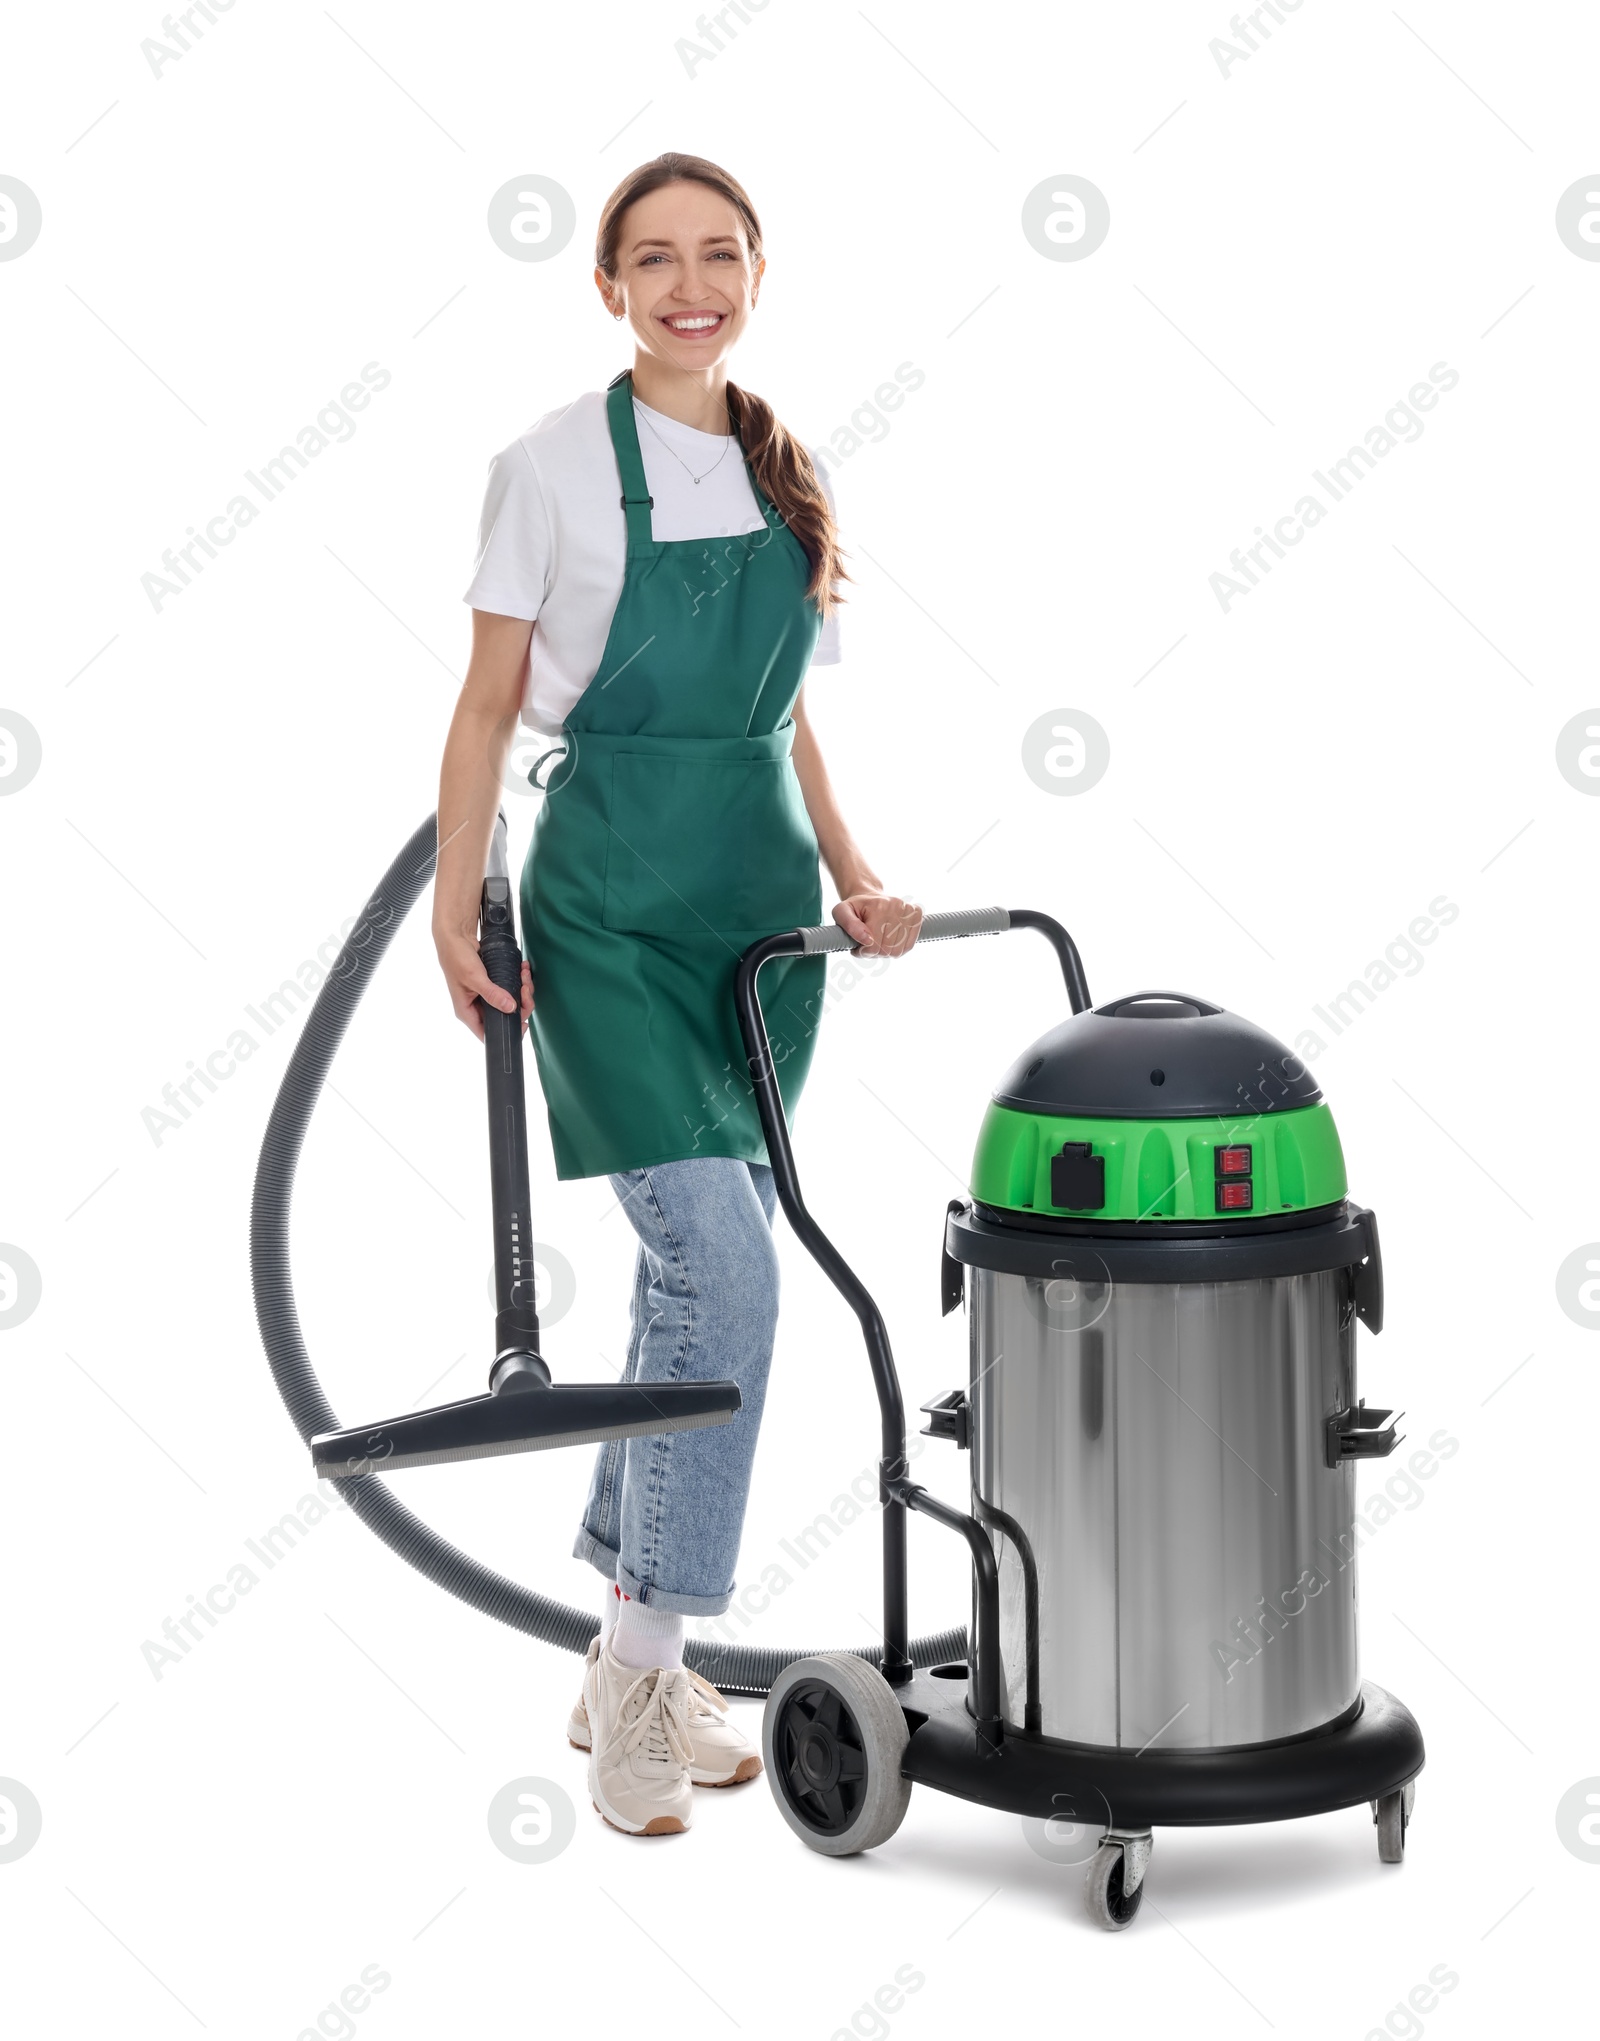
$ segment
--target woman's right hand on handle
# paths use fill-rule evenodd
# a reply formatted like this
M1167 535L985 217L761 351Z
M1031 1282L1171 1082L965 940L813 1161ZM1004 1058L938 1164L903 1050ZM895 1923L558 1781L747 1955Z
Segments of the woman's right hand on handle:
M434 887L433 933L455 1015L482 1041L484 1035L479 999L510 1014L518 1004L491 981L481 962L476 934L479 904L495 818L505 793L502 776L517 721L527 669L532 626L529 621L474 609L472 654L444 748L439 799L439 848ZM523 963L520 1009L524 1028L533 1008L532 971Z

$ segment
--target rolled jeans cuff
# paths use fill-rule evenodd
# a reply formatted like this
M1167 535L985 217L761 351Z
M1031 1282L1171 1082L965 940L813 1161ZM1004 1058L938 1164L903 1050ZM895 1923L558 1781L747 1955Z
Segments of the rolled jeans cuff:
M619 1552L585 1527L579 1530L572 1549L572 1556L591 1565L607 1579L615 1581L623 1593L642 1605L662 1612L701 1617L716 1616L726 1611L732 1601L732 1589L719 1596L675 1594L641 1582L627 1569L621 1566Z

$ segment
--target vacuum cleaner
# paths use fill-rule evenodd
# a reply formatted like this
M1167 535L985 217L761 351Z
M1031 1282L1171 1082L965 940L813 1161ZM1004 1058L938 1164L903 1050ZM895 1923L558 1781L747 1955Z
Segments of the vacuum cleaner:
M1304 1064L1263 1029L1188 993L1145 990L1093 1008L1076 944L1049 915L1000 907L925 915L917 943L1033 929L1053 947L1071 1010L1004 1073L981 1122L967 1198L948 1202L940 1251L940 1308L969 1314L968 1383L924 1403L925 1433L968 1455L970 1508L956 1509L907 1476L905 1407L886 1327L869 1291L805 1207L759 998L759 972L773 958L854 948L837 925L777 932L749 946L734 972L737 1016L777 1194L792 1229L858 1318L880 1407L883 1643L823 1651L688 1643L685 1661L732 1693L766 1698L762 1736L767 1778L784 1821L813 1852L844 1857L878 1846L897 1832L916 1782L998 1810L1099 1834L1083 1890L1094 1922L1121 1930L1140 1910L1156 1827L1256 1823L1370 1805L1382 1862L1402 1862L1424 1742L1409 1710L1358 1672L1354 1468L1399 1443L1397 1414L1357 1397L1356 1325L1382 1330L1384 1288L1376 1218L1350 1197L1333 1114ZM322 1084L354 1008L434 866L436 821L429 817L382 878L305 1022L265 1132L251 1214L257 1320L278 1387L316 1465L375 1533L435 1584L531 1636L583 1653L599 1621L503 1578L445 1541L395 1499L379 1473L731 1421L740 1404L736 1384L555 1384L542 1351L534 1293L521 1018L479 1005L485 1023L497 1312L487 1394L342 1429L311 1366L294 1306L287 1233L295 1164ZM909 1636L906 1523L915 1512L963 1538L972 1564L969 1624L919 1639ZM480 953L493 982L517 996L521 972L501 815L480 903Z

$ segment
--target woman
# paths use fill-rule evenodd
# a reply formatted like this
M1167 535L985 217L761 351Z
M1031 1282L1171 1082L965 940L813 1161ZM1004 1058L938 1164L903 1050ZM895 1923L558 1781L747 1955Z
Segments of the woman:
M477 1000L514 1010L478 962L475 911L517 713L561 736L522 880L523 1023L531 1026L559 1178L607 1174L639 1237L625 1380L734 1379L743 1407L730 1425L603 1445L574 1549L610 1583L568 1736L589 1754L589 1793L607 1822L632 1835L687 1828L693 1787L747 1781L762 1765L712 1685L682 1666L684 1616L720 1614L729 1603L777 1316L774 1191L734 1016L731 979L739 952L759 935L820 920L819 849L839 895L832 915L865 954L899 955L916 940L921 910L884 890L839 813L801 692L844 575L832 510L810 458L762 401L728 381L728 361L755 308L764 267L758 218L739 184L705 159L668 153L636 170L609 198L599 226L595 280L606 308L634 337L633 369L542 419L492 464L473 585L473 651L442 761L434 936L456 1014L481 1037ZM821 1002L822 958L769 965L761 987L781 1090L792 1112L808 1069Z

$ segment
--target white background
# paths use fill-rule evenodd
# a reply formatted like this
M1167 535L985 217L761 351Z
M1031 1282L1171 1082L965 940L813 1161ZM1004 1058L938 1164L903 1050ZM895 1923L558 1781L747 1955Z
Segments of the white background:
M1592 2010L1595 1868L1562 1847L1556 1803L1599 1769L1589 1559L1600 1343L1559 1307L1556 1269L1598 1233L1592 1079L1594 802L1557 771L1557 733L1600 699L1592 648L1597 267L1556 235L1558 197L1597 169L1592 10L1311 0L1223 76L1221 9L770 5L688 75L688 9L239 3L153 77L153 6L25 10L8 28L0 169L38 194L44 232L0 277L5 356L4 694L43 741L39 775L0 804L9 990L1 1234L43 1272L40 1307L0 1341L7 1617L0 1770L38 1798L41 1840L0 1870L11 2031L275 2037L543 2030L945 2036L1030 2019L1212 2033L1490 2035ZM889 885L935 908L1000 901L1052 911L1076 933L1096 998L1169 984L1221 1001L1290 1041L1441 893L1460 916L1314 1063L1386 1247L1388 1327L1362 1343L1362 1389L1460 1446L1362 1558L1363 1668L1415 1710L1429 1747L1405 1868L1380 1868L1365 1808L1273 1828L1160 1832L1140 1921L1107 1937L1013 1819L916 1790L902 1832L876 1855L836 1864L803 1850L760 1787L702 1798L689 1836L638 1844L601 1827L562 1732L578 1665L443 1596L336 1512L157 1680L142 1651L311 1488L254 1328L245 1243L253 1158L296 1024L283 1028L159 1143L141 1118L348 918L423 816L467 646L466 586L487 459L541 413L627 364L589 278L599 205L633 165L669 146L709 154L748 186L767 231L768 278L736 371L807 441L824 441L906 360L927 381L834 475L851 572L843 658L807 695L846 811ZM478 1386L490 1331L480 1061L447 1006L419 912L352 1030L307 1147L296 1209L297 1284L311 1353L346 1420ZM885 1306L911 1406L964 1378L964 1323L936 1315L937 1237L998 1073L1064 1010L1047 950L1025 937L928 950L850 989L826 1022L797 1137L811 1202ZM875 1457L875 1414L854 1324L783 1229L785 1312L740 1577L751 1579ZM405 1475L404 1498L475 1555L570 1601L592 1602L597 1578L567 1556L588 1453ZM603 1182L554 1184L535 1098L536 1204L579 1289L548 1347L570 1379L620 1359L632 1241ZM140 581L372 360L393 379L337 444L159 614ZM1208 580L1441 361L1460 383L1250 595L1222 610ZM774 1642L852 1643L877 1619L875 1526L857 1523L747 1634ZM577 1805L575 1841L545 1866L511 1862L487 1832L491 1796L523 1775L552 1779ZM512 261L485 231L490 194L532 172L573 195L578 232L550 261ZM1107 195L1110 236L1084 261L1046 260L1020 229L1026 195L1067 172ZM1023 733L1052 711L1103 725L1110 768L1090 791L1043 792L1023 770ZM947 1533L911 1525L914 1628L963 1620L964 1562ZM352 2021L327 2010L369 1964L393 1980ZM1460 1983L1422 2017L1394 2010L1440 1964ZM936 1446L918 1472L959 1501L966 1465ZM889 2014L861 2010L907 1964L925 1981Z

